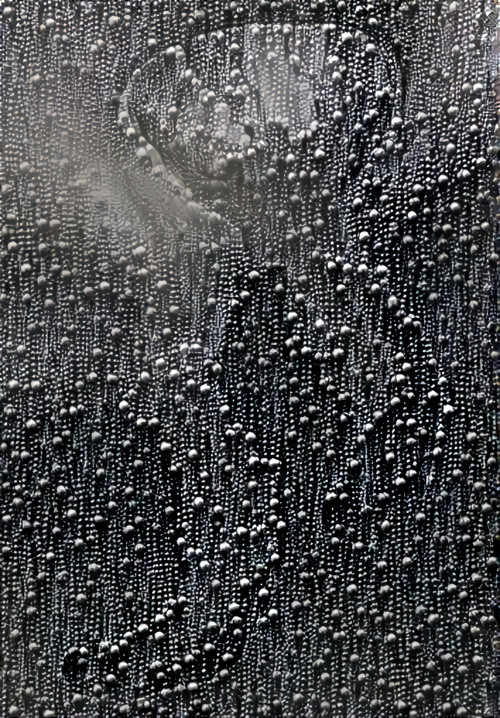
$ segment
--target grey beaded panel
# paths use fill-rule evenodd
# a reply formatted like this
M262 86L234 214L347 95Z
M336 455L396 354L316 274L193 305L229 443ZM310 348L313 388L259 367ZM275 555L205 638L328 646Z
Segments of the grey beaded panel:
M497 717L495 664L496 399L495 382L497 307L495 86L497 9L493 0L4 0L0 5L1 112L0 387L2 718L115 718L119 716L337 718Z

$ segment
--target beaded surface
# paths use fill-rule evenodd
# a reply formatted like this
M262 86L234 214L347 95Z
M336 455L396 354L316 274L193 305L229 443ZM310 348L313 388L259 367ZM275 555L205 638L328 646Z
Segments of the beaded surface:
M2 693L0 715L13 718L217 717L494 718L498 683L494 671L496 409L494 378L497 287L494 58L497 9L489 0L362 0L5 0L0 6L1 125L0 388Z

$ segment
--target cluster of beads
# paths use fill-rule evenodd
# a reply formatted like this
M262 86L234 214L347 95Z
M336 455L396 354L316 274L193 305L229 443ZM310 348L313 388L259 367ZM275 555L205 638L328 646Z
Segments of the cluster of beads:
M496 445L495 342L498 255L495 250L495 101L492 82L493 46L497 9L490 0L6 0L0 5L1 125L0 367L1 575L2 716L8 718L224 717L419 718L494 716L493 630Z

